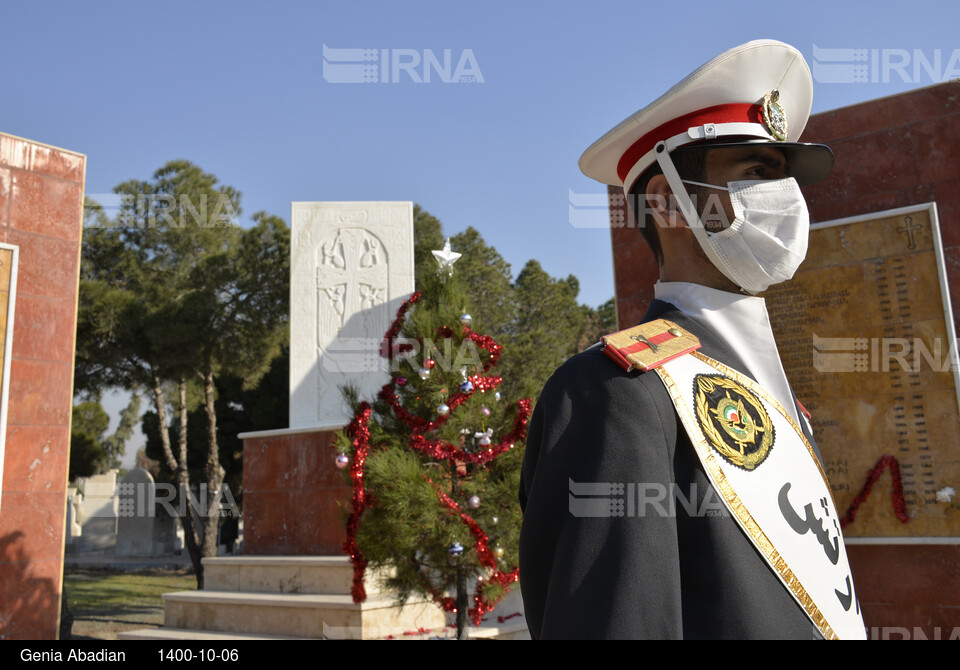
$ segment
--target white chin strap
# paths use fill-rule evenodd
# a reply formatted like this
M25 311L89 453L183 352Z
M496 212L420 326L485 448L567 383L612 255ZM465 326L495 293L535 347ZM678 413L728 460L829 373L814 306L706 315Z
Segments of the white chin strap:
M656 159L673 193L681 213L695 236L700 246L712 264L728 279L739 287L739 283L724 270L724 266L716 252L708 240L710 234L705 230L698 213L670 157L666 142L661 141L654 148ZM740 287L741 292L753 295L749 292Z
M733 137L752 138L770 141L774 141L773 137L760 123L730 122L728 123L710 123L689 128L684 132L665 139L666 151L671 152L678 148L695 142L716 140L726 137ZM629 189L643 173L652 165L658 154L656 146L637 161L623 180L625 195L629 197Z

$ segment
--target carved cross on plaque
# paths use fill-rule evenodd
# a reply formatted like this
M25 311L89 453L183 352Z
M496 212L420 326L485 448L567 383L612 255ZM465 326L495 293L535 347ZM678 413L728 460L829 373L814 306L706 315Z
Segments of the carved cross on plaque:
M908 242L907 246L908 250L915 250L917 247L916 241L914 236L914 232L924 229L922 225L913 223L912 217L906 216L904 219L904 225L896 230L899 232L905 232L908 237Z

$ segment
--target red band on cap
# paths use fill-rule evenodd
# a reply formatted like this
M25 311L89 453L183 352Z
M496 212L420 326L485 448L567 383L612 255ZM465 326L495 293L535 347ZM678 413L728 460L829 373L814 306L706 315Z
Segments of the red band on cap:
M731 103L702 109L672 120L647 133L630 146L620 159L617 169L619 178L623 181L634 165L660 141L668 139L689 129L709 123L715 124L737 122L762 123L760 104L740 103Z

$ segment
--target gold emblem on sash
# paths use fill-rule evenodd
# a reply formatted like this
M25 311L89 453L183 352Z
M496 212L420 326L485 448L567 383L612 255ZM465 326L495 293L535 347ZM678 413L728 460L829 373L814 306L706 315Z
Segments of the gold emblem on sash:
M694 393L697 419L703 433L713 448L728 462L740 468L751 471L763 462L773 446L775 435L773 423L762 404L751 392L735 381L722 375L698 375L694 378Z

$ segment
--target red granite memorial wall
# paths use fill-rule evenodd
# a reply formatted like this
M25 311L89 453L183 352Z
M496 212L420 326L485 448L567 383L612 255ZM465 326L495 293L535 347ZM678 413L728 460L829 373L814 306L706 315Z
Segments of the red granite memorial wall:
M86 157L82 155L0 133L0 241L19 248L2 489L0 501L0 639L57 639L58 633L64 558L64 542L80 250Z

